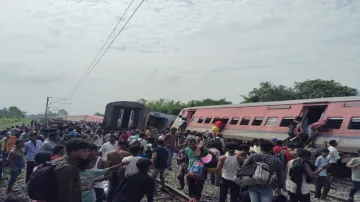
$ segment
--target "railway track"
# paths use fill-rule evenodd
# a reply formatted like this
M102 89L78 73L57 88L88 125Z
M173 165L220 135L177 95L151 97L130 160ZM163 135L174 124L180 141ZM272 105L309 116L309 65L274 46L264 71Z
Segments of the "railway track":
M327 199L334 199L331 201L340 201L347 202L348 200L348 198L344 198L339 196L331 195L333 194L328 194L327 197ZM310 192L314 194L315 194L315 190L311 188L310 187Z
M189 201L190 197L185 194L181 191L173 187L168 184L165 183L166 192L162 192L166 194L162 196L158 196L154 198L154 201L158 201L175 202L185 202ZM156 178L158 185L160 185L160 180Z

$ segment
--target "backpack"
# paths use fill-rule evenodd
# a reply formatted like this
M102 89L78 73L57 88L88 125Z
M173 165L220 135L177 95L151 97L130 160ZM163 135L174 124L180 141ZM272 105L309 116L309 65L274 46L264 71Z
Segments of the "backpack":
M212 154L212 158L210 162L206 164L206 167L209 168L216 168L218 163L218 158L217 160L216 155Z
M276 181L277 177L276 178L276 173L273 172L266 163L258 162L253 162L248 165L239 169L236 174L236 178L234 180L235 183L243 187L247 186L256 185L269 185Z
M286 149L282 149L284 150L280 150L282 151L275 156L282 162L282 163L286 165L286 159L285 155L286 153Z
M196 160L198 161L195 161L193 165L189 170L187 174L188 177L198 179L205 179L206 170L206 166L204 162L200 160Z
M54 168L58 165L62 163L64 163L65 162L61 160L55 161L56 162L52 162L41 167L34 171L30 176L27 188L27 192L30 199L35 200L49 200L53 198L56 191L55 182L53 175Z

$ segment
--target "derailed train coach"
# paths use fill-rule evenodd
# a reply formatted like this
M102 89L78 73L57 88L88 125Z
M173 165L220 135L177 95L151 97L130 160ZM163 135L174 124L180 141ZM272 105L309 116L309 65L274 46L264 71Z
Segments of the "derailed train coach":
M167 129L171 127L171 126L174 122L176 118L176 116L165 114L167 113L155 112L150 112L148 116L147 127L152 127L157 129L161 131Z
M141 130L145 130L146 128L148 115L150 111L142 104L137 102L125 101L120 101L116 102L112 102L106 105L103 126L106 131L120 129L133 128L137 128Z
M354 96L352 97L341 97L298 100L283 101L256 103L209 106L185 108L180 112L179 117L183 117L188 120L186 130L195 130L201 132L210 131L215 122L219 120L223 122L224 126L222 133L225 138L243 140L251 140L255 138L260 138L269 139L276 138L280 140L285 140L289 138L288 133L288 125L293 122L296 116L302 117L304 127L306 132L309 125L320 120L325 121L325 125L321 127L315 140L315 147L322 148L325 143L334 138L338 143L338 150L342 152L356 154L360 147L360 96ZM179 118L174 122L173 127L178 127L182 119Z
M108 131L110 130L114 130L130 128L137 128L144 131L146 128L151 127L157 128L159 130L164 130L171 127L171 126L175 120L176 116L169 115L165 113L157 112L151 112L142 104L137 102L125 101L120 101L118 102L114 102L107 104L105 111L104 119L103 121L104 129Z

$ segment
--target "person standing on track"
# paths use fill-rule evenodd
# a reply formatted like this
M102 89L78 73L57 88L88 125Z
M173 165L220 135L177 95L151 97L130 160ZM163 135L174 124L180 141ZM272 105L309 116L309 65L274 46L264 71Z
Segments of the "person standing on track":
M24 162L24 152L23 154L24 142L21 140L16 140L15 144L15 148L12 149L9 154L8 159L10 166L10 179L8 183L7 194L14 190L12 189L18 177L21 173L23 168L25 167Z
M172 170L172 160L173 154L175 150L177 137L176 134L177 129L173 127L170 132L171 133L166 134L164 138L165 146L166 144L166 148L168 151L167 169Z
M235 150L238 144L234 143L228 143L227 146L228 150L227 154L219 157L217 168L217 171L223 173L221 174L220 193L220 198L219 202L225 202L229 191L230 189L230 202L237 202L237 198L239 194L240 186L236 184L233 180L235 179L237 170L238 170L239 166L239 162L243 160L240 154L241 153L246 153L246 154L250 151L244 151L244 147L240 147L239 150L240 150L238 155L235 155Z
M27 183L32 173L35 166L35 159L34 159L37 153L38 153L41 151L41 147L42 143L41 140L37 140L37 134L38 133L34 132L29 135L30 140L26 142L24 147L24 151L26 154L27 165L26 168L26 181ZM52 154L50 153L49 153L50 155Z
M67 141L66 146L65 144L67 154L63 156L64 163L56 165L53 172L55 177L54 179L56 188L54 197L47 202L80 202L82 197L81 186L79 171L79 166L82 162L86 161L89 153L89 144L87 141L77 138L74 138Z
M315 198L323 200L326 200L327 195L330 190L330 184L328 180L326 168L319 173L319 176L316 177L315 182ZM326 148L324 148L321 152L321 156L317 157L316 161L315 162L315 166L318 170L319 169L327 164L328 159L326 157L328 156L329 152L330 151ZM323 187L324 188L323 191L322 195L321 193Z
M272 188L276 185L277 191L281 190L283 181L282 178L283 178L282 173L285 172L283 169L282 163L276 156L272 154L273 144L271 141L265 140L261 140L260 143L261 154L257 153L250 155L250 156L245 162L243 166L247 166L254 162L261 162L267 164L272 171L276 172L277 178L276 184L269 185L266 184L260 185L249 186L249 194L252 202L271 202L273 198L273 194L274 188Z
M118 192L113 202L140 202L145 195L147 196L147 202L153 202L154 200L155 183L155 179L148 175L152 165L151 159L141 158L135 164L137 168L138 172L132 175L128 176L123 180L118 188Z
M97 149L98 151L97 145L93 144L90 144L89 151L88 159L91 160L89 166L91 170L95 170L96 171L104 169L109 168L109 164L108 161L105 160L97 155ZM110 178L108 177L110 176L106 176L96 179L96 181L93 187L95 192L96 198L96 202L102 202L105 197L104 186L104 181Z
M349 168L351 168L352 174L351 178L353 183L353 187L350 191L349 195L348 202L354 202L354 196L360 189L360 157L355 157L357 158L352 158L347 164L346 166ZM360 154L360 150L359 149L358 154Z
M110 166L113 166L121 163L123 159L124 158L130 156L130 152L126 151L128 147L128 143L125 141L119 141L118 143L118 147L116 150L109 153L107 159L109 163ZM107 202L113 202L113 198L115 197L117 187L120 185L120 180L125 176L119 176L119 173L117 172L112 172L111 175L111 177L109 181L109 187L108 191Z
M194 139L189 139L188 143L188 147L185 148L186 156L186 160L185 160L187 167L188 170L190 170L196 161L200 160L200 159L208 154L208 149L196 144L196 140ZM204 185L206 177L206 172L205 175L205 179L193 178L189 176L187 178L188 184L189 196L196 199L196 200L200 200Z
M338 163L339 160L341 159L338 151L336 147L338 146L338 144L336 140L330 140L329 142L330 146L328 147L329 153L328 157L329 168L327 169L328 173L328 174L330 185L337 175L339 174L335 171L337 171Z
M152 177L156 179L158 175L159 173L160 175L161 184L162 186L161 191L165 191L165 184L164 173L167 166L168 152L165 148L164 149L165 144L163 140L159 140L158 139L157 144L158 147L154 149L154 152L152 156L152 160L153 162L154 168L152 172ZM156 189L156 183L155 185L155 191Z

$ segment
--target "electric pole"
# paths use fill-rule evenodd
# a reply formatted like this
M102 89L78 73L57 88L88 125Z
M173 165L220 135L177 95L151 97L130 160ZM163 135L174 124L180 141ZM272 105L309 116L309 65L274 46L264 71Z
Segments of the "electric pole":
M47 97L46 102L46 107L44 119L45 123L47 120L48 106L49 104L49 97Z
M44 118L45 123L47 121L47 117L49 110L49 106L53 104L70 104L72 103L64 102L60 102L66 100L66 98L50 97L48 96L46 99L46 108ZM51 98L54 98L59 99L55 101L50 103L49 102Z

